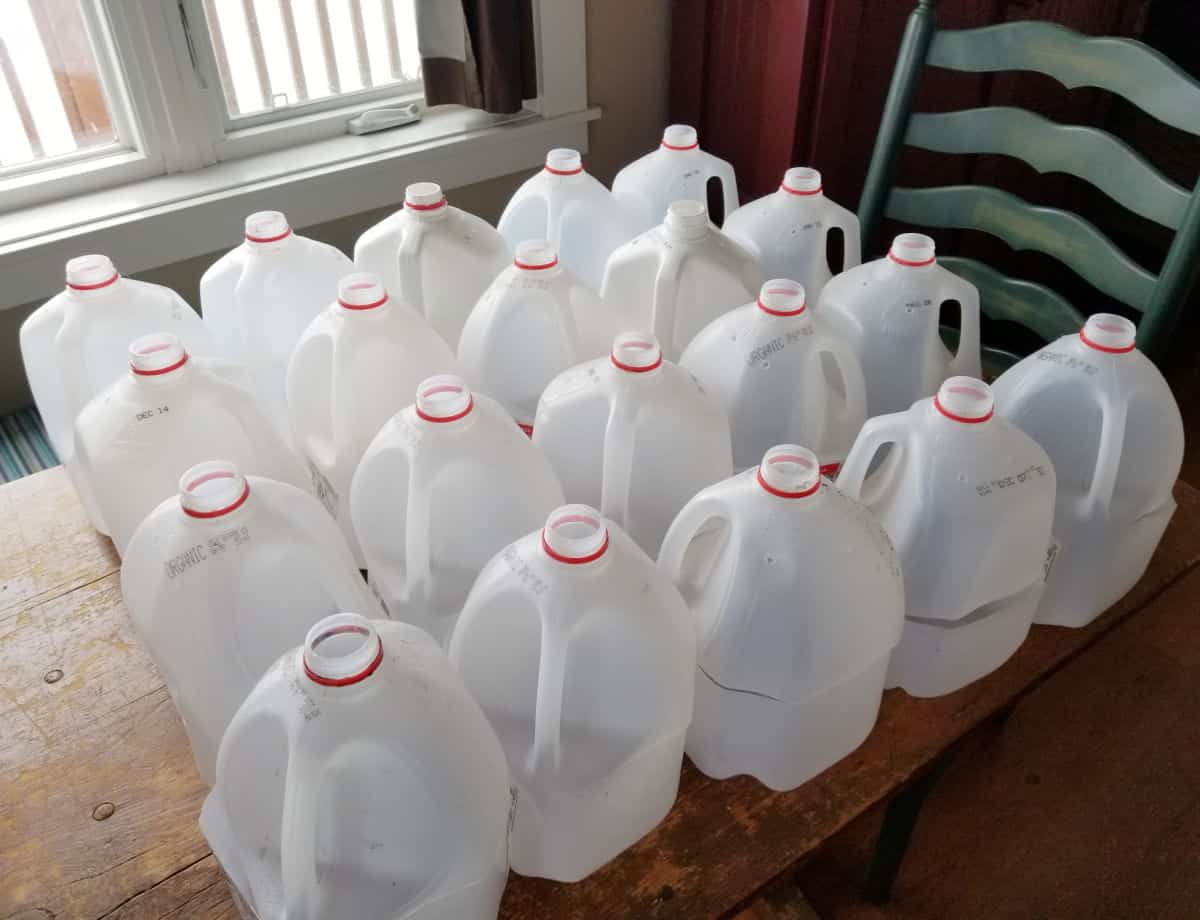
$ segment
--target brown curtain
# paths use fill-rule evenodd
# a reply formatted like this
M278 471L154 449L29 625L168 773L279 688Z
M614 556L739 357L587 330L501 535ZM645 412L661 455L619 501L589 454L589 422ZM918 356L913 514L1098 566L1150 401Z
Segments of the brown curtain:
M494 113L514 113L522 108L522 100L537 96L536 71L531 0L416 0L416 18L426 101L428 105L455 103Z

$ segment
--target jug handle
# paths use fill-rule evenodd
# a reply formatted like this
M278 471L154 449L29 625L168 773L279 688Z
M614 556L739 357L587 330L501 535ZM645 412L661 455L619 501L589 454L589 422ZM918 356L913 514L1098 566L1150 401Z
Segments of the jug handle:
M700 494L687 503L677 516L668 529L660 549L657 564L659 571L669 579L686 599L688 595L683 592L679 583L685 558L694 538L702 526L712 519L721 519L731 527L732 519L725 502L713 496ZM701 624L693 617L693 624L699 634ZM727 543L722 546L713 562L725 548Z
M1088 493L1085 499L1087 512L1093 513L1111 504L1121 459L1121 450L1125 437L1128 407L1124 401L1115 406L1108 400L1102 400L1100 405L1102 421L1096 463Z
M414 453L409 463L408 502L405 526L406 592L410 602L428 597L431 578L431 559L430 546L433 480L429 480L428 486L423 489L416 489L418 462L418 456Z
M737 191L736 175L733 166L728 162L710 154L711 174L721 182L724 211L722 222L722 227L729 217L739 206Z
M980 361L980 299L978 289L972 284L956 276L952 276L956 283L949 292L952 297L943 297L943 302L947 299L957 299L960 305L960 335L958 345L950 366L949 376L961 375L979 377L982 372Z
M853 212L840 207L833 211L833 218L826 229L826 257L827 267L831 274L837 274L828 263L828 233L830 229L836 228L841 230L843 234L843 259L842 272L861 264L861 234L860 225L857 217Z
M834 415L840 418L857 417L867 418L865 379L859 362L847 344L841 338L822 330L818 332L817 345L812 351L810 360L820 363L820 356L824 353L830 354L836 364L845 388L845 395Z
M535 777L553 776L560 766L562 708L565 685L566 656L569 634L556 624L550 622L543 609L539 609L541 616L541 649L536 697L532 765Z
M426 228L419 221L411 221L410 230L402 239L396 255L399 279L412 279L412 283L403 286L403 290L387 292L392 296L417 312L428 320L425 304L421 262L418 255Z
M678 281L683 261L681 255L673 249L668 249L659 267L654 280L651 308L651 330L663 347L664 352L674 349L674 330L667 326L674 317L674 311L666 309L664 305L675 300L678 293Z
M281 850L282 882L285 906L284 915L288 920L319 920L313 898L319 883L316 872L317 799L320 789L319 776L310 775L311 771L303 761L294 758L286 774L282 823Z
M910 430L906 411L879 416L869 419L863 426L838 474L836 485L843 494L860 502L862 486L871 463L880 448L889 443L904 444L909 438Z
M638 405L625 394L619 390L612 404L606 426L602 453L600 510L602 515L628 528L628 513L633 474L632 470Z

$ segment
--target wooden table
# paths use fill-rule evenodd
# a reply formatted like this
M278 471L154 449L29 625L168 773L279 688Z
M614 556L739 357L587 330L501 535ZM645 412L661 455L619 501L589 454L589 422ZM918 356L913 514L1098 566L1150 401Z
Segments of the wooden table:
M195 820L205 791L193 768L186 740L162 681L134 633L119 593L118 560L109 542L91 531L60 467L0 487L0 852L0 919L33 920L236 917L217 866ZM1200 492L1181 482L1175 491L1180 507L1145 577L1122 602L1082 631L1037 626L1017 654L995 673L951 695L918 701L897 690L886 693L876 729L858 750L798 790L780 795L745 777L717 783L685 764L679 800L663 825L587 880L570 886L512 876L501 913L503 918L697 918L718 916L739 906L861 813L906 787L974 727L1008 706L1127 617L1159 600L1165 590L1200 564Z

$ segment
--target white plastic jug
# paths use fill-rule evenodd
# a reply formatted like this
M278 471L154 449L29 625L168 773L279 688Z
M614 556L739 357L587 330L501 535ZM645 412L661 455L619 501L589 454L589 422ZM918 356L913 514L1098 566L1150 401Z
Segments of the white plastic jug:
M679 364L719 398L727 411L732 433L735 469L743 470L757 464L764 451L777 443L807 443L823 459L822 475L834 476L866 418L866 391L860 364L848 344L806 306L806 290L795 281L781 278L767 281L756 300L721 315L703 329L685 350Z
M936 264L934 241L923 234L907 233L896 236L887 256L841 273L825 286L815 312L848 340L862 364L867 386L868 417L904 410L917 400L932 396L944 380L952 376L980 376L979 295L974 285ZM942 341L938 330L941 307L951 300L959 304L961 328L957 350L952 354Z
M682 368L664 360L655 336L642 333L623 333L615 338L610 357L583 363L557 377L546 390L539 405L533 440L551 461L569 501L598 506L606 517L617 522L652 558L657 556L663 536L677 513L696 492L731 475L733 468L729 421L719 401Z
M723 225L723 231L755 253L766 276L795 279L803 285L811 302L816 304L825 285L835 273L831 268L828 253L830 230L839 230L843 238L842 271L861 264L861 241L858 218L851 212L824 196L820 171L805 167L795 167L787 170L778 190L741 207L728 216Z
M76 459L73 427L77 415L92 398L129 372L128 348L131 340L159 330L175 333L192 354L199 356L213 353L211 339L199 316L178 294L166 287L121 277L107 256L87 255L70 260L66 266L66 288L29 316L20 327L20 344L23 362L32 393L54 451L64 465L93 526L105 534L110 532Z
M663 221L672 202L683 199L706 201L709 180L714 178L720 182L726 219L738 206L737 179L731 164L700 149L696 128L684 125L671 125L664 130L660 147L632 162L617 173L613 183L613 193L619 202L637 217L643 227L653 226Z
M681 511L664 540L657 567L679 588L696 621L699 639L695 710L686 753L703 773L719 779L746 772L777 791L795 788L855 749L868 736L877 716L891 652L899 640L904 618L904 584L896 553L876 518L821 477L817 455L798 445L778 445L766 451L759 466L700 491Z
M556 248L564 265L583 283L595 291L599 290L606 260L613 250L656 222L638 220L619 204L607 188L584 170L578 150L554 149L548 152L544 168L521 185L505 207L498 224L499 231L514 253L521 242L533 239L546 239Z
M250 389L246 370L218 359L192 358L175 335L155 332L128 345L128 371L82 410L75 422L75 447L81 471L95 497L118 552L122 553L138 525L160 502L174 494L182 471L214 455L230 459L246 474L261 475L299 486L306 481L299 463L262 412Z
M1140 579L1174 511L1173 485L1179 474L1184 450L1184 432L1179 408L1169 386L1155 365L1135 347L1135 326L1127 319L1110 313L1091 316L1079 334L1065 336L1029 356L1003 374L993 385L997 411L1044 447L1058 473L1054 531L1058 547L1035 622L1077 627L1085 625L1122 597Z
M654 332L662 344L667 359L677 361L687 345L702 328L723 313L753 299L763 278L755 256L710 224L704 203L690 199L672 202L663 224L635 238L612 254L607 265L601 292L604 301L627 316L630 322Z
M376 275L355 273L340 279L337 300L318 316L301 337L289 363L287 382L288 411L294 445L307 465L314 491L338 522L361 568L366 566L351 523L349 500L351 481L361 457L386 421L409 404L420 382L436 374L457 372L457 361L449 347L420 316L392 300Z
M363 232L355 244L354 261L359 270L377 275L396 301L419 312L452 349L456 347L469 311L498 273L510 263L510 249L497 230L481 218L448 204L440 186L429 181L407 185L404 208Z
M293 233L283 213L268 211L253 213L245 219L245 241L223 256L206 271L200 281L201 310L221 355L253 370L256 393L265 411L282 433L287 431L285 382L288 362L297 340L316 316L337 296L337 280L354 269L349 259L335 247Z
M544 527L507 546L481 572L450 640L449 656L501 739L518 792L510 855L515 872L563 881L581 880L651 830L669 811L677 793L686 730L692 716L696 637L688 611L673 585L621 529L584 505L567 505L551 513Z
M201 810L200 826L247 917L263 920L495 920L507 876L507 840L512 798L503 750L484 716L436 644L415 627L342 613L316 623L300 648L283 655L256 686L231 723L221 746L216 784Z
M579 362L604 355L619 326L616 313L560 263L556 247L544 240L528 240L517 245L514 263L498 275L476 304L463 329L458 352L465 376L472 388L497 400L529 434L542 392L556 375Z
M892 657L887 685L900 686L916 697L935 696L951 692L987 674L1008 659L1026 637L1044 587L1045 569L1051 545L1056 473L1047 453L1031 438L994 412L992 391L981 380L956 376L944 382L934 397L917 401L908 411L868 419L841 470L836 484L846 495L863 503L881 520L900 556L906 595L906 618L902 638ZM876 465L876 457L886 445L888 451Z
M369 573L371 584L392 618L417 624L444 642L479 571L500 549L541 522L563 499L562 490L550 465L498 403L482 394L472 394L460 377L440 376L424 381L416 391L416 402L386 422L363 456L350 488L350 513Z
M199 774L209 786L215 781L218 746L224 730L247 695L276 658L325 615L350 607L377 615L378 610L336 526L313 497L283 482L243 474L236 464L221 460L201 463L186 470L178 481L178 494L162 501L138 527L127 549L121 572L122 593L134 624L163 675L187 731Z

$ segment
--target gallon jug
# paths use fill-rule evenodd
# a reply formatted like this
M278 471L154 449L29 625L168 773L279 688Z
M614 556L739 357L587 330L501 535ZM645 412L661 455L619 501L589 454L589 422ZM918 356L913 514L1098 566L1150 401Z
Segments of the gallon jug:
M584 171L580 154L572 149L553 149L548 152L544 169L521 185L506 206L498 224L499 231L514 253L520 243L532 239L546 239L556 248L563 263L581 282L595 291L599 290L606 261L611 252L658 221L639 221L623 208L603 184Z
M816 454L795 444L769 448L758 467L700 491L683 509L664 540L657 567L676 584L695 619L699 640L694 713L686 753L703 773L718 779L746 772L777 791L795 788L855 749L868 735L877 717L891 650L899 642L904 616L904 584L896 554L880 524L865 508L822 479Z
M128 346L129 366L126 374L88 404L75 421L75 445L82 473L89 484L118 552L122 554L137 525L161 502L175 493L181 472L215 454L235 462L245 473L265 476L299 486L305 481L301 467L255 401L244 369L217 359L191 358L178 338L168 333L155 333L136 340Z
M993 412L993 396L987 385L973 378L953 377L943 383L934 397L917 401L908 411L868 419L838 476L837 485L850 498L861 501L881 520L899 554L906 592L906 622L889 670L888 685L902 687L915 697L935 696L951 692L987 674L1008 659L1026 637L1043 590L1055 499L1055 471L1045 451L1030 437ZM884 447L888 449L878 464L873 462Z
M449 205L439 185L427 181L407 185L404 208L363 232L354 247L354 261L359 270L376 274L396 301L419 312L452 349L456 347L469 311L498 273L510 263L510 252L503 238L488 222L470 213Z
M734 469L743 470L757 464L764 451L775 444L788 441L810 443L824 462L821 473L834 476L866 418L865 384L858 360L847 343L807 308L805 289L795 281L775 278L762 287L757 300L723 314L703 329L685 350L679 363L720 399L728 415L732 432Z
M201 809L200 827L227 877L244 917L260 920L495 920L507 876L507 839L512 797L503 750L488 722L432 639L412 626L343 613L321 620L309 631L302 647L284 655L269 669L234 717L221 745L216 784Z
M88 255L70 260L66 266L66 288L24 320L20 330L20 345L27 378L55 454L62 461L93 526L107 535L110 531L83 476L75 452L73 427L77 415L92 398L128 372L128 345L133 339L162 329L176 334L194 355L208 355L213 351L208 333L198 315L179 295L166 287L121 277L105 255Z
M802 284L811 302L816 303L825 285L836 272L831 268L828 254L830 230L841 231L843 243L842 271L853 268L861 263L861 245L858 219L853 213L824 196L820 172L805 166L788 169L778 190L739 208L726 218L722 230L756 254L766 276L792 278Z
M1135 348L1135 327L1128 319L1110 314L1092 315L1078 335L1064 336L1010 368L993 385L998 412L1042 445L1058 473L1054 531L1059 544L1035 622L1078 627L1086 624L1117 601L1140 579L1176 507L1171 490L1179 473L1184 451L1184 434L1180 411L1170 388L1155 365Z
M605 302L624 312L630 322L653 331L662 344L667 359L676 361L695 335L717 316L754 298L762 279L760 267L750 252L711 225L704 203L693 200L673 201L663 224L641 235L614 252L607 265L601 293Z
M339 283L337 300L313 321L298 342L287 371L288 412L294 445L308 467L314 491L339 524L361 568L366 566L351 524L349 502L351 479L362 455L386 421L411 402L412 395L421 381L434 374L455 371L458 365L452 351L419 315L392 301L377 277L363 272L345 276Z
M737 183L733 167L727 162L700 149L696 129L685 125L670 125L664 131L660 147L629 164L617 173L613 183L613 193L617 200L632 213L643 227L651 227L663 221L672 202L683 199L707 201L707 190L710 180L715 179L720 183L725 219L738 207Z
M221 355L253 370L256 393L265 411L282 433L287 429L285 384L287 365L296 342L313 319L337 296L337 280L354 269L349 259L334 247L293 233L283 213L266 210L246 217L244 242L214 263L204 274L200 283L201 310Z
M581 880L650 831L669 812L677 792L686 731L692 715L696 636L688 611L675 588L622 530L585 505L566 505L549 514L545 527L510 544L485 567L471 592L450 641L449 656L501 739L518 793L510 850L511 865L517 873L565 881Z
M416 389L416 402L387 421L364 454L350 487L350 513L374 589L392 618L414 623L444 642L479 571L502 547L539 524L563 500L562 489L549 463L494 400L469 390L457 376L434 376Z
M568 500L600 507L605 516L617 522L652 558L656 557L664 534L677 513L697 491L732 474L732 452L729 422L717 398L706 392L690 373L664 359L654 335L624 332L615 339L610 357L583 363L555 378L540 401L533 442L544 451L558 475Z
M543 240L527 240L517 245L514 263L499 274L475 306L464 327L458 353L466 378L473 388L498 400L528 434L531 430L539 399L546 386L557 374L582 361L604 355L619 326L615 312L560 263L555 246Z
M932 396L947 376L980 376L981 368L979 337L979 294L972 284L936 264L933 239L921 234L907 233L896 236L887 256L841 273L825 286L815 312L848 340L860 360L866 380L868 417L905 410L916 400ZM939 335L939 317L942 306L951 301L958 302L961 328L956 352L951 353Z
M320 619L346 607L378 613L337 528L313 497L277 480L242 475L238 465L222 460L205 462L187 469L179 480L178 495L166 499L147 515L129 543L121 569L122 592L133 622L165 680L185 725L199 774L209 786L214 782L218 744L237 708L275 659Z

